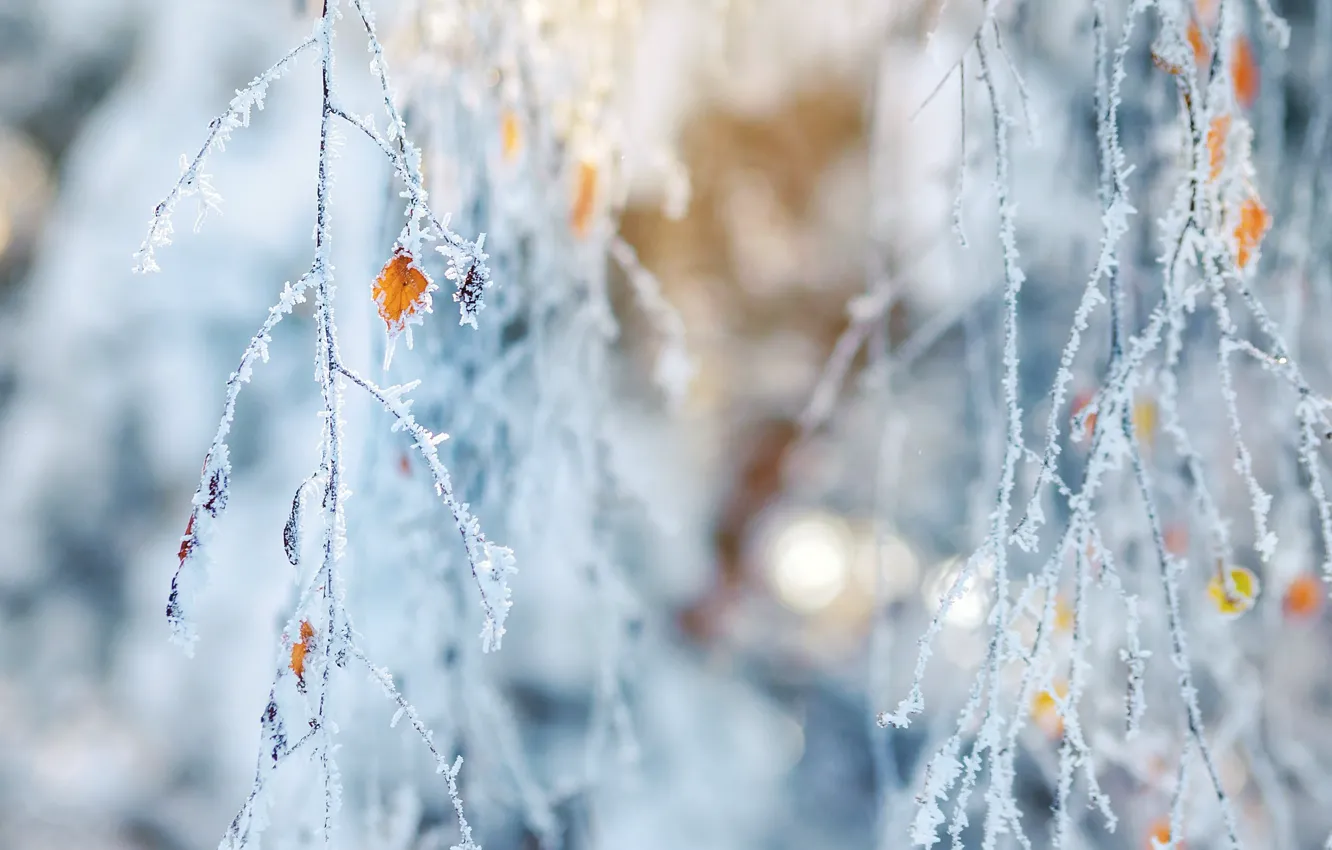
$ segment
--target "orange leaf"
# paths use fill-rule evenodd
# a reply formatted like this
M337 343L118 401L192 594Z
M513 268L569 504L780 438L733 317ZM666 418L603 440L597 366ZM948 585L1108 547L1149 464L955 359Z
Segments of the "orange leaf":
M1214 116L1211 122L1206 141L1209 157L1209 179L1214 181L1220 176L1225 160L1225 145L1231 125L1231 117L1225 114Z
M1149 447L1153 445L1157 427L1158 411L1158 406L1152 398L1143 396L1136 399L1131 412L1131 419L1134 435Z
M1170 818L1162 817L1153 822L1148 833L1148 840L1146 844L1148 850L1169 845L1171 840ZM1181 850L1186 846L1182 840L1173 846Z
M1246 109L1252 106L1258 96L1260 88L1260 74L1255 56L1251 44L1247 38L1240 34L1234 41L1231 58L1231 68L1233 88L1237 102Z
M581 237L587 234L595 207L598 174L596 165L588 160L579 161L575 195L571 213L571 224L574 232Z
M504 160L510 162L515 159L521 147L521 128L516 114L511 110L505 110L501 119L501 152Z
M1312 574L1306 572L1296 577L1287 588L1283 598L1283 609L1286 615L1293 619L1308 619L1316 615L1322 607L1325 593L1321 580Z
M1205 68L1209 63L1211 59L1210 49L1197 22L1192 20L1187 29L1187 38L1193 52L1196 63L1199 69Z
M1234 237L1236 241L1237 261L1240 268L1245 268L1251 260L1254 253L1272 222L1266 209L1256 195L1250 195L1241 206L1239 223L1235 226Z
M310 648L310 641L314 636L315 632L308 620L303 620L300 627L301 640L292 645L290 659L290 667L297 677L300 689L304 687L305 657Z
M422 270L415 265L412 255L400 246L390 261L383 267L372 289L372 296L379 308L379 314L387 324L389 333L394 334L402 330L408 318L425 308L427 304L426 294L430 284L429 279Z

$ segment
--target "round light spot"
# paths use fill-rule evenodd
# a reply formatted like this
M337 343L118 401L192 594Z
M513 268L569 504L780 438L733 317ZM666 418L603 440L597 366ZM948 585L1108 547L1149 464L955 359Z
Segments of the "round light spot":
M828 606L844 591L849 580L854 544L846 523L831 514L811 513L794 517L775 529L766 548L765 558L772 587L781 603L790 609L802 614L812 614Z

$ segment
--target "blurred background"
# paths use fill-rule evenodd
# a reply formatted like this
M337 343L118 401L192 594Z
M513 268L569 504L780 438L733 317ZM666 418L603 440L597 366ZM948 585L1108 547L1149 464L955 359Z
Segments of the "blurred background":
M396 0L379 6L379 31L436 206L464 236L484 232L497 286L476 330L455 325L445 293L386 375L372 285L402 223L398 187L377 148L346 127L335 166L333 221L343 357L384 384L420 379L416 415L449 438L440 453L492 538L514 547L519 566L504 650L479 652L479 611L453 531L402 436L362 398L350 396L347 603L366 647L466 763L459 782L478 841L488 848L905 848L927 756L950 735L987 647L991 589L984 565L945 616L925 682L929 711L908 730L880 730L873 719L908 693L919 637L986 529L1003 452L1002 283L990 107L972 58L954 73L982 22L981 5L928 0L716 0L492 3ZM320 10L304 0L0 0L0 849L184 850L218 841L253 783L259 724L297 589L280 541L293 493L319 460L310 305L277 328L270 357L243 391L231 437L232 503L216 531L193 659L170 644L163 609L201 459L216 428L226 377L283 285L308 268L319 107L316 64L302 61L207 168L225 203L193 233L194 199L184 201L158 275L129 272L150 216L233 93L307 34ZM1264 580L1255 610L1238 622L1214 616L1184 463L1169 451L1148 386L1133 416L1153 462L1172 547L1198 556L1186 606L1215 753L1252 847L1321 847L1332 785L1322 588L1312 577L1324 555L1295 455L1292 403L1258 364L1235 365L1259 477L1275 494L1276 557L1260 565L1241 481L1215 484L1240 555ZM1090 4L1029 0L998 11L1008 70L994 73L1010 117L1023 269L1021 384L1028 445L1040 447L1060 351L1101 241ZM1319 320L1332 319L1321 220L1329 16L1319 4L1291 1L1292 47L1277 51L1247 6L1235 17L1252 36L1251 173L1274 216L1257 285L1323 391L1332 365ZM1142 605L1152 711L1142 737L1124 740L1124 616L1112 603L1092 608L1092 671L1083 721L1120 829L1080 811L1069 847L1141 848L1166 838L1183 739L1147 528L1129 476L1105 488L1102 532ZM385 850L450 846L457 838L449 796L409 729L389 727L393 708L359 672L339 684L342 803L336 845ZM1119 254L1132 317L1141 324L1159 293L1160 232L1187 150L1174 80L1151 61L1160 20L1144 16L1131 40L1121 120L1137 213ZM1014 789L1035 847L1045 844L1063 729L1049 681L1029 708ZM1208 330L1191 328L1180 404L1203 460L1225 480L1234 453ZM312 846L321 809L301 757L274 796L269 846ZM380 95L350 9L338 33L341 94L368 114ZM1094 393L1110 344L1104 315L1092 321L1060 422ZM1219 816L1201 774L1192 777L1189 846L1218 846ZM1064 440L1059 472L1071 481L1088 449ZM1016 498L1025 506L1036 469L1027 463Z

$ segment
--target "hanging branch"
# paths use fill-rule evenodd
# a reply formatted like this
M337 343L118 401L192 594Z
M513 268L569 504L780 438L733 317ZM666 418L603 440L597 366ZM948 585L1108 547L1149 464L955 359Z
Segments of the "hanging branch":
M299 569L305 484L322 486L320 562L306 583L282 638L282 647L267 704L260 718L262 746L251 791L228 829L221 846L238 850L256 842L264 829L269 780L286 757L312 748L325 795L320 830L324 846L329 848L341 792L334 752L330 697L332 671L355 656L399 706L393 722L405 712L447 780L466 850L478 850L464 815L456 783L461 757L450 764L415 711L393 684L390 674L372 664L358 643L342 598L342 580L338 565L346 545L343 431L344 382L350 379L398 417L393 430L408 430L427 459L439 493L460 533L486 616L481 638L485 650L499 649L510 602L507 576L514 571L512 553L488 541L465 504L458 501L435 447L443 439L416 423L402 394L416 384L382 390L346 366L341 359L335 315L336 290L331 260L331 162L336 146L333 119L344 120L366 133L380 146L404 184L409 203L404 240L441 239L462 314L461 322L474 325L490 280L480 237L473 243L456 234L430 209L419 171L419 154L407 139L405 126L393 102L386 66L370 12L363 0L353 0L367 33L395 146L380 136L369 119L351 115L339 106L334 79L334 28L340 14L338 0L326 0L312 34L235 96L227 112L212 122L205 143L153 215L146 240L136 256L136 271L157 271L154 249L170 243L172 213L180 198L197 192L204 197L204 209L215 208L220 200L202 170L209 152L221 149L235 128L248 125L252 107L262 108L266 90L305 50L318 47L321 93L313 259L310 270L282 292L226 383L222 418L208 452L181 547L166 610L174 638L190 651L196 638L189 609L203 576L202 558L213 523L227 506L230 478L227 440L241 387L251 379L255 360L266 360L274 328L312 289L315 303L315 374L320 388L322 433L319 466L300 488L283 535L287 558ZM287 720L295 713L306 731L292 742ZM415 224L424 217L429 231Z

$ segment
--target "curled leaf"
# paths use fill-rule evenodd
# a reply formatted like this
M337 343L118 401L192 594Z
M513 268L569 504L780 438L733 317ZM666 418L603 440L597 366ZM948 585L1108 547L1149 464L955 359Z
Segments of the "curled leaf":
M304 483L296 492L293 498L290 514L283 530L283 543L285 555L292 566L299 566L299 526L304 488Z

